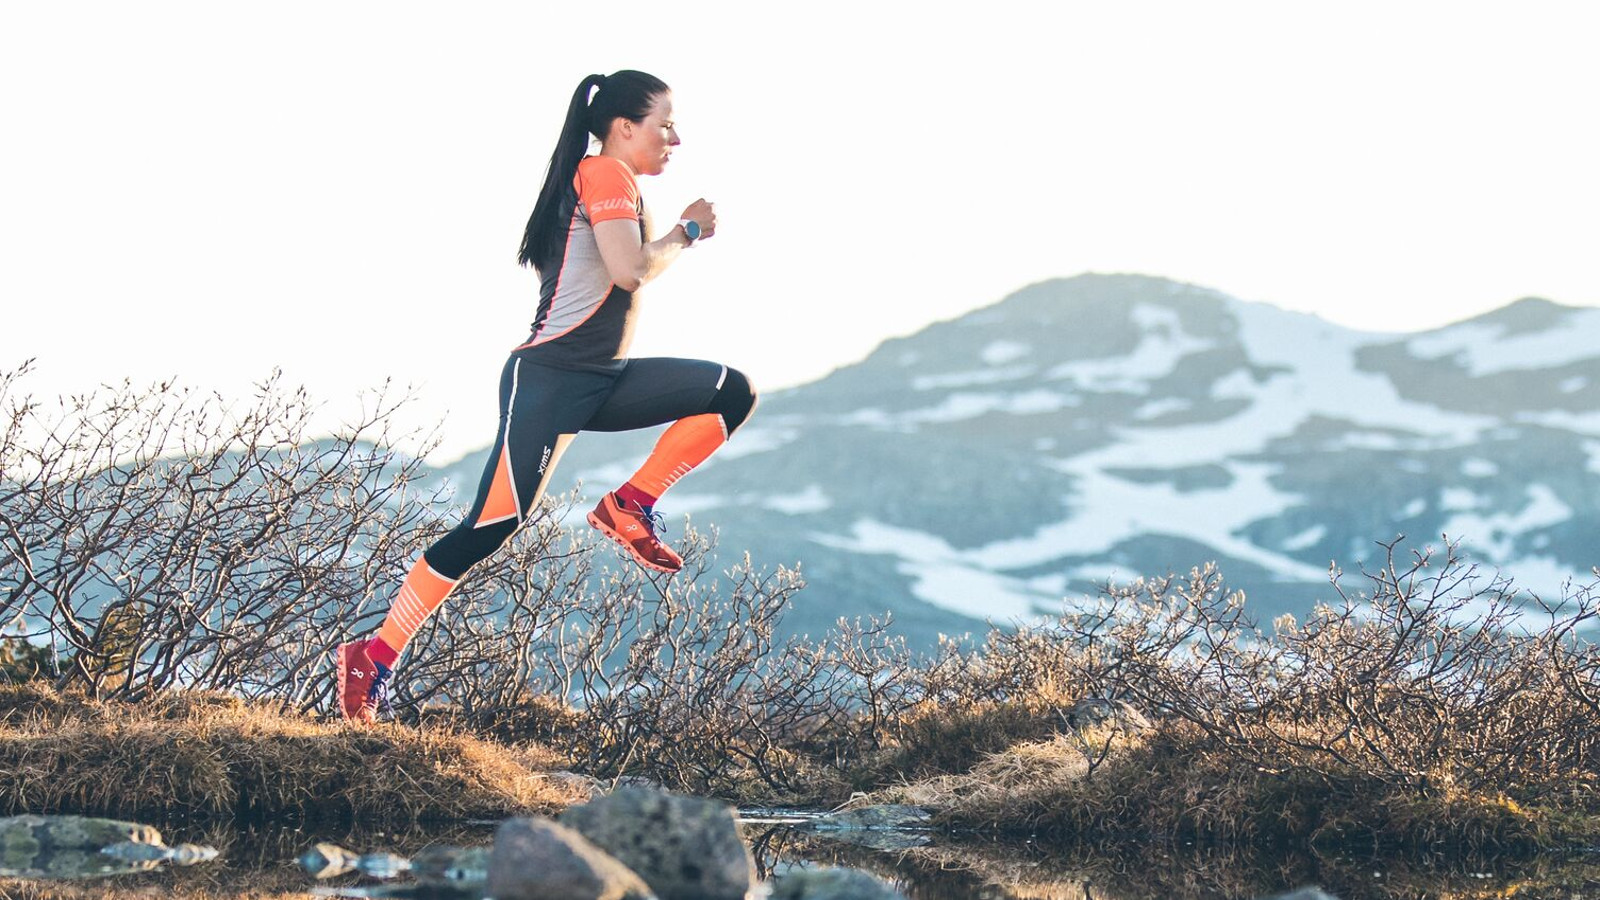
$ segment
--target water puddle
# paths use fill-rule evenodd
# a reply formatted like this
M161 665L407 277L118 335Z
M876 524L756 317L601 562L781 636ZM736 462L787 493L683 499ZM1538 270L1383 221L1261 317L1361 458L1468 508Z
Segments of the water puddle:
M920 828L823 829L816 811L746 810L740 822L764 880L798 867L825 865L863 869L893 884L910 900L1203 900L1265 897L1315 883L1342 900L1460 900L1514 896L1522 900L1600 896L1600 859L1540 860L1512 867L1401 866L1372 859L1278 856L1266 859L1154 846L1134 858L1104 854L1054 852L1031 841L1000 841L950 835ZM270 896L389 897L423 900L479 900L493 821L424 832L403 830L332 833L296 827L243 828L170 824L159 830L172 849L186 843L193 848L171 856L123 849L109 856L90 849L40 848L30 857L16 841L5 842L0 867L0 898L195 898L201 900ZM214 859L200 851L215 847Z

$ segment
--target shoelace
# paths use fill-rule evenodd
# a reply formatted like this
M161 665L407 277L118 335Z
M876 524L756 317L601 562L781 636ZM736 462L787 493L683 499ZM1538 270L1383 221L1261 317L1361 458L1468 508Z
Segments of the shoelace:
M376 707L388 708L386 685L392 671L380 665L375 665L376 673L368 690L367 701Z
M644 513L642 517L652 535L658 537L664 533L665 525L664 517L659 513L652 508Z

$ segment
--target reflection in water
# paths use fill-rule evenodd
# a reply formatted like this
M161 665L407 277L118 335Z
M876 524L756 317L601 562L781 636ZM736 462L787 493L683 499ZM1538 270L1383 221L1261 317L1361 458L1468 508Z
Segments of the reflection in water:
M164 823L160 831L171 838L218 847L221 857L206 865L180 869L162 868L89 881L0 879L0 896L9 900L148 900L153 896L168 900L234 900L266 896L305 897L315 888L357 889L381 885L355 872L319 883L304 871L296 858L328 835L320 830L310 831L294 826L250 827L210 824ZM334 840L344 846L377 852L389 851L414 860L426 859L429 846L486 844L492 839L493 823L455 827L399 831L359 830L336 835ZM394 895L426 900L461 900L469 894L433 888Z
M1285 852L1254 854L1151 846L1136 855L1108 850L1050 851L1028 841L1004 841L943 836L927 845L886 852L839 842L835 838L776 825L750 837L763 873L782 872L788 865L819 864L859 867L892 882L912 900L1251 900L1315 884L1342 900L1496 900L1514 895L1518 900L1566 900L1600 896L1600 857L1535 860L1520 866L1496 866L1481 862L1436 867L1362 858L1331 858Z
M174 847L165 846L158 830L140 823L99 817L72 815L21 815L0 817L0 877L57 880L94 879L155 868L164 863L182 867L215 860L217 849L185 843Z
M1029 842L918 836L888 850L855 845L839 838L861 836L880 843L897 839L885 833L818 834L784 822L747 823L746 834L764 879L801 865L837 865L863 869L885 879L912 900L1241 900L1275 894L1306 884L1318 884L1342 900L1484 900L1514 896L1519 900L1549 900L1600 895L1600 859L1544 860L1514 868L1473 865L1444 868L1290 854L1248 855L1151 846L1139 855L1101 851L1048 852ZM126 874L94 882L0 880L0 897L28 900L148 900L238 900L245 897L304 896L316 887L381 895L458 900L472 895L447 888L386 884L353 872L318 882L296 860L319 842L331 842L358 854L394 853L415 863L429 858L429 848L483 846L491 841L494 823L459 828L393 832L363 831L334 835L289 827L257 828L162 826L170 839L218 847L222 858L204 866Z

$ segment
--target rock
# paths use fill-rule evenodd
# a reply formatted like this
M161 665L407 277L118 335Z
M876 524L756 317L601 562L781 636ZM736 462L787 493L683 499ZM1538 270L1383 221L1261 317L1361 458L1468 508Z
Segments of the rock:
M1269 898L1263 898L1263 900L1337 900L1339 899L1314 886L1312 887L1304 887L1285 894L1275 895Z
M819 868L815 869L794 869L776 879L769 900L905 900L904 895L885 882L864 871L841 868Z
M573 830L547 819L533 818L514 818L505 821L497 829L488 864L488 894L498 900L657 900L656 896L638 875Z
M31 843L43 848L80 848L97 849L125 842L152 844L164 844L159 830L149 826L125 821L70 815L54 815L48 816L24 815L0 819L0 846L16 847Z
M100 853L113 858L131 862L156 861L162 861L168 858L172 849L161 845L133 842L120 842L100 849Z
M390 880L398 878L410 871L411 865L409 860L394 853L384 851L359 856L355 861L355 869L365 875L382 880Z
M132 822L70 815L0 817L0 877L83 878L147 870L160 864L153 858L116 860L100 852L103 848L133 843L158 848L157 852L166 852L159 831L152 827Z
M123 842L100 849L101 855L128 862L168 862L175 866L189 866L216 860L220 855L220 851L213 847L182 843L172 847L134 842Z
M77 847L50 847L22 856L0 855L0 878L18 878L52 880L88 879L157 869L162 863L158 860L122 860L105 855L94 849Z
M412 875L419 883L433 885L453 885L464 889L474 885L481 885L486 882L490 855L490 847L456 847L445 845L435 845L418 852L411 859Z
M351 852L335 844L323 842L316 844L299 857L299 862L303 869L314 878L319 879L335 877L354 870L359 855Z
M632 786L621 788L586 805L570 808L559 816L560 823L574 829L634 870L665 900L745 900L758 885L755 863L741 836L733 808L719 802Z
M563 787L579 791L589 797L596 797L606 792L607 784L593 777L565 770L542 773L544 778Z
M666 790L660 784L648 778L641 776L628 776L624 775L615 779L607 788L613 790L628 787L642 788L659 791Z
M164 860L174 866L187 866L214 861L220 857L220 852L217 848L189 843L181 843L170 848Z
M1074 729L1081 729L1110 722L1109 723L1120 730L1134 732L1149 730L1152 726L1148 719L1137 709L1125 701L1100 698L1088 698L1078 702L1060 714L1067 725Z
M898 804L885 804L826 814L808 823L809 827L818 830L925 830L929 827L930 813L922 807Z

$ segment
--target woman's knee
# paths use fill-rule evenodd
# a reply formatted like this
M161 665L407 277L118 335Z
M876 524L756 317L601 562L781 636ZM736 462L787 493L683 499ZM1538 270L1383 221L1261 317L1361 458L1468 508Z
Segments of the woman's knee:
M515 520L507 520L475 528L470 522L464 522L443 536L424 553L430 567L447 578L459 580L472 567L497 551L514 533L517 524Z
M728 367L721 387L712 402L710 412L720 414L730 435L746 421L752 413L759 399L758 394L746 375L737 369Z

